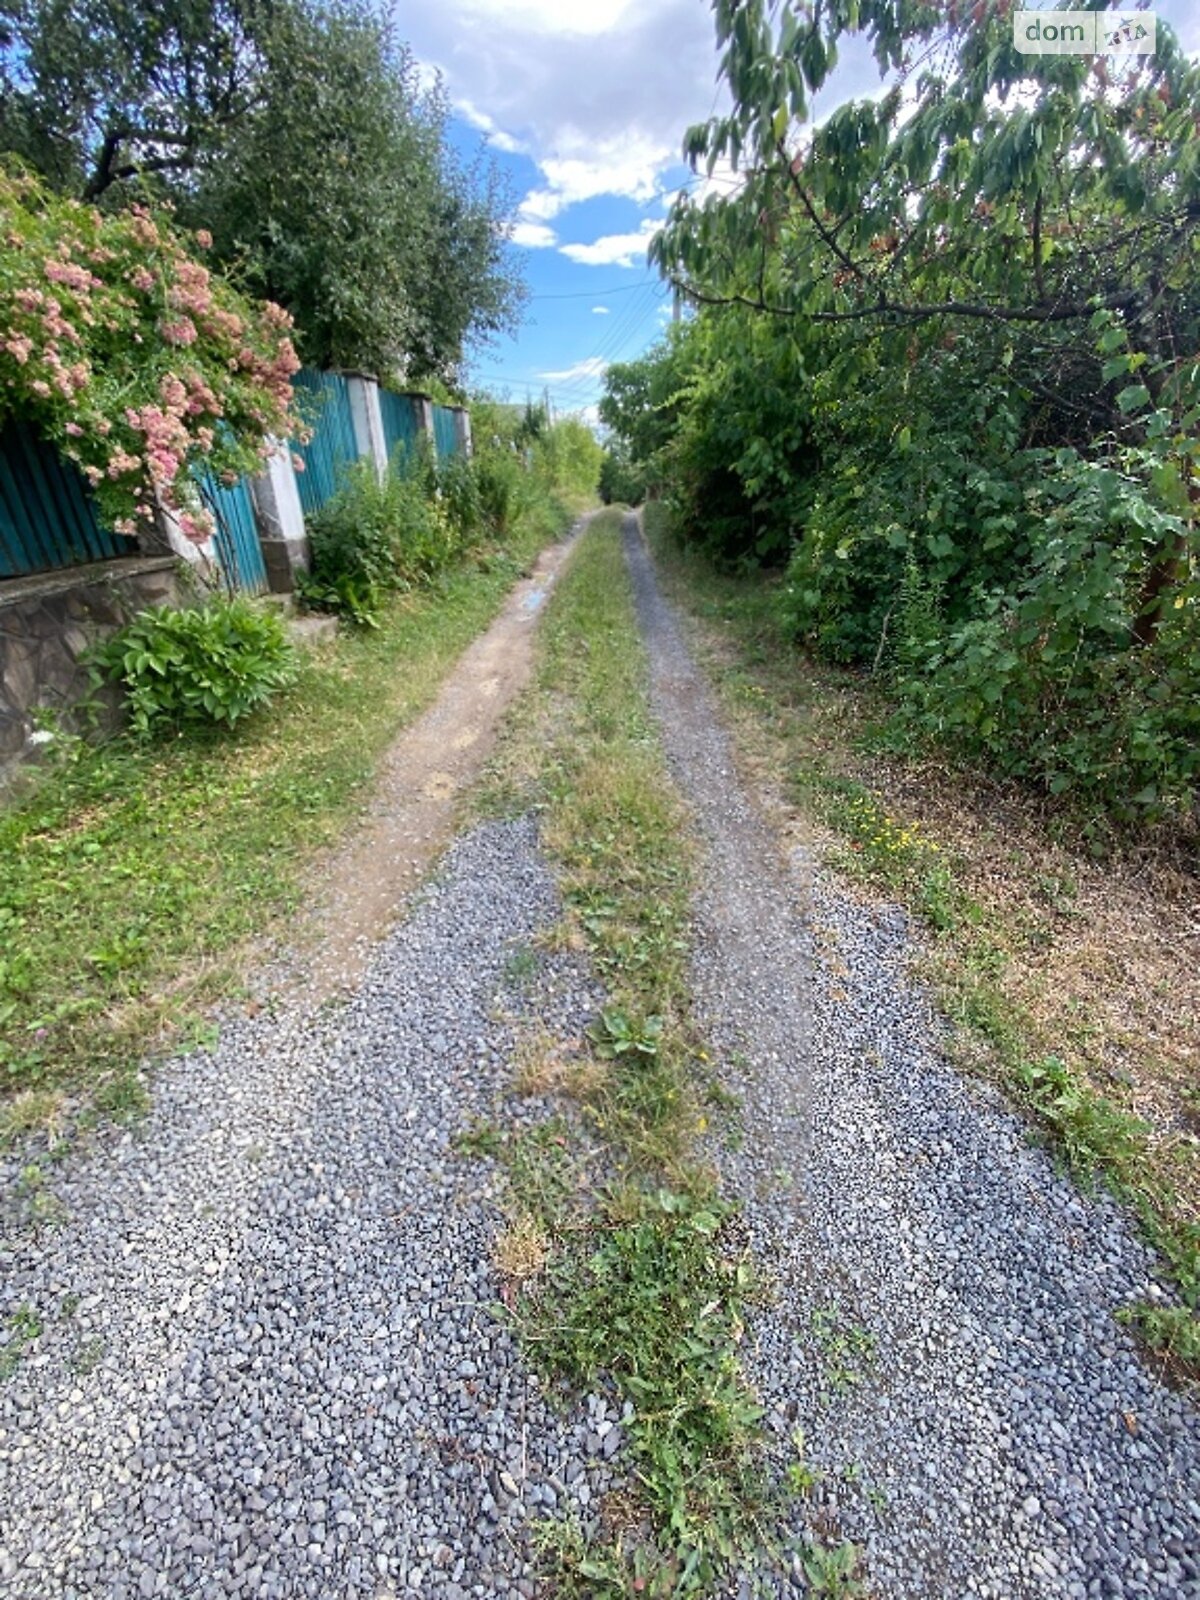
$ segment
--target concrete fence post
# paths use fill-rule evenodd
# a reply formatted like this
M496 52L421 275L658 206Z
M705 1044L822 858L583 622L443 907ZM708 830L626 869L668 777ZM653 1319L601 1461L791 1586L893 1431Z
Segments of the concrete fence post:
M433 418L433 403L430 397L417 393L410 393L408 397L412 403L416 425L418 441L423 437L427 440L430 448L436 457L436 443Z
M473 445L470 412L464 407L453 407L455 433L458 447L465 458L469 460L473 454Z
M377 381L369 375L357 373L346 374L354 432L359 457L373 461L379 481L383 483L388 467L388 454Z
M269 586L272 593L290 593L296 588L296 573L309 567L309 548L302 506L290 449L285 442L277 442L262 472L251 478L249 484Z

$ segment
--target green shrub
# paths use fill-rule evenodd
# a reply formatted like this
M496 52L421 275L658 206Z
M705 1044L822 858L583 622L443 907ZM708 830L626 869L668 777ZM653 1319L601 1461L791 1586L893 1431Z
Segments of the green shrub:
M95 660L100 677L120 684L124 689L132 727L139 736L148 737L201 725L233 725L293 682L295 671L294 653L279 615L244 598L218 597L194 608L145 610L97 650Z
M433 492L429 467L424 455L395 463L381 483L370 462L358 462L348 473L341 489L309 522L311 569L300 585L301 597L312 607L341 613L358 622L372 622L384 592L405 588L441 570L462 548L464 539Z
M520 460L512 450L493 448L479 454L473 462L476 486L482 518L487 529L496 539L505 537L521 510L524 473Z
M456 453L443 463L438 463L437 484L445 514L462 544L469 544L483 532L485 521L483 505L474 463L463 454Z

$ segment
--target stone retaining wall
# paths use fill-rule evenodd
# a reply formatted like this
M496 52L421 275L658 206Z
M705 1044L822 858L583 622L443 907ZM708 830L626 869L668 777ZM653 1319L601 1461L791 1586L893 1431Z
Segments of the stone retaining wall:
M171 557L133 557L0 583L0 790L8 784L19 767L37 753L35 713L45 708L71 728L71 710L90 693L88 673L79 660L90 645L115 630L140 609L179 601L178 563ZM109 703L103 716L110 724L116 720L115 698Z

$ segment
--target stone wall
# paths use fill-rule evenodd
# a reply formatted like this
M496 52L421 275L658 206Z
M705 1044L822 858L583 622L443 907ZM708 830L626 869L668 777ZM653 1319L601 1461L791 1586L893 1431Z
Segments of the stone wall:
M0 790L9 783L19 767L32 758L38 750L35 713L45 708L71 728L71 709L90 694L88 671L79 661L89 646L119 627L139 610L179 600L178 563L171 557L135 557L0 582ZM116 718L115 700L110 700L104 715L111 724Z

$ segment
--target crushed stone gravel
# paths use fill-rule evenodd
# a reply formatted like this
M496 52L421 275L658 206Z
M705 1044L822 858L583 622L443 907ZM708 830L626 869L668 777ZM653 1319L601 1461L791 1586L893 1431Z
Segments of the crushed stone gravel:
M702 848L694 978L699 1015L723 1060L726 1086L741 1099L740 1138L716 1151L724 1185L743 1201L749 1238L772 1294L752 1316L744 1360L765 1406L777 1468L802 1458L821 1475L811 1498L816 1519L861 1543L872 1591L893 1600L1071 1600L1200 1596L1200 1419L1192 1403L1152 1377L1113 1314L1127 1302L1162 1295L1151 1258L1111 1199L1080 1194L989 1087L960 1078L943 1059L941 1024L908 968L916 937L900 910L860 905L801 855L789 863L770 846L737 778L730 746L632 517L623 532L652 673L652 697L674 776L693 811ZM804 1594L798 1574L777 1592Z
M60 1222L40 1226L19 1203L9 1206L0 1235L0 1318L30 1307L44 1330L0 1390L0 1588L10 1600L152 1597L390 1597L410 1590L443 1597L533 1594L530 1523L544 1515L572 1513L586 1525L614 1470L609 1456L589 1444L619 1420L600 1395L566 1419L552 1412L494 1309L499 1289L489 1263L501 1179L488 1164L456 1155L450 1140L506 1103L514 1041L524 1016L569 1037L595 1012L597 994L575 956L538 955L536 973L519 985L505 975L560 910L554 885L538 854L534 823L487 824L459 840L411 916L378 950L360 993L343 1008L229 1020L216 1047L165 1067L146 1123L102 1136L95 1150L50 1175ZM0 1173L4 1193L20 1189L20 1157Z

